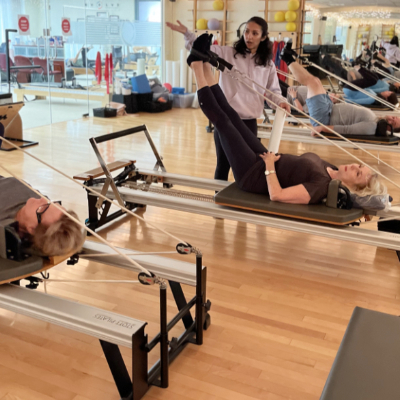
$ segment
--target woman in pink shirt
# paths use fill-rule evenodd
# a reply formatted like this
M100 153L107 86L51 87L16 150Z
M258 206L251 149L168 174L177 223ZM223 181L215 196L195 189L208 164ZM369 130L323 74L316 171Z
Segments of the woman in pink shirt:
M259 87L253 84L253 89L259 92L281 107L290 112L289 106L282 96L275 66L272 60L272 46L268 36L268 23L260 17L253 17L248 20L242 37L233 46L226 46L212 45L210 50L246 74L253 80L274 93L265 92ZM260 96L256 96L249 88L221 72L219 80L219 84L230 105L238 114L247 127L257 136L257 120L263 113L264 101ZM228 180L230 164L221 144L217 128L214 128L214 136L217 158L217 164L214 179ZM178 25L167 22L167 26L173 30L184 34L186 48L190 50L197 34L189 31L187 27L177 21ZM270 104L271 108L275 108L274 104Z

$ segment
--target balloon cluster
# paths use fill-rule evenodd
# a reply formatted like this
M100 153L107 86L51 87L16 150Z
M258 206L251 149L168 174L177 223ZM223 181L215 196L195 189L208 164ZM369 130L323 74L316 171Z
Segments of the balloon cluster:
M274 18L276 22L287 22L286 27L286 31L291 32L297 31L296 30L297 26L295 22L296 21L298 16L296 12L299 8L300 4L299 0L289 0L287 8L288 8L288 11L284 12L285 11L279 11L275 13Z

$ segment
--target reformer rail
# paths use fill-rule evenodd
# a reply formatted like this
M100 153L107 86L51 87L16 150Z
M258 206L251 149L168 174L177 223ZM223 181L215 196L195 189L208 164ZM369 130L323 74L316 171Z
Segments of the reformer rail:
M282 140L286 140L292 142L317 145L325 145L332 146L331 142L328 142L316 137L312 137L309 130L305 128L300 128L285 126L283 130L282 136ZM384 152L400 153L400 147L398 144L390 145L384 145L365 143L356 143L361 147L367 150L373 151ZM270 139L271 135L271 130L272 126L264 124L259 124L257 137L261 139ZM341 142L341 146L347 148L355 148L352 144L345 142Z
M260 225L297 232L311 234L330 238L334 239L343 240L400 251L400 235L379 231L374 231L352 226L331 226L321 223L307 222L248 211L240 210L222 206L212 203L174 197L121 187L120 186L119 191L124 201L192 213ZM93 186L96 191L101 192L103 185ZM113 191L108 191L107 196L114 198Z

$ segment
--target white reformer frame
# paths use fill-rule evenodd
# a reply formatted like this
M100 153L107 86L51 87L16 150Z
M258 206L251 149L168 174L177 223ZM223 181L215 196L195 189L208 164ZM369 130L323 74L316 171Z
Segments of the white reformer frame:
M379 117L383 117L388 115L391 116L400 116L400 109L397 111L390 111L370 110L372 111ZM275 114L274 110L270 109L265 109L265 111L269 118L272 120L275 118ZM310 124L309 119L305 117L302 115L298 116L305 121L306 124ZM287 122L299 122L294 119L290 117L287 117ZM364 107L360 105L356 106L362 107Z
M218 205L214 203L153 193L143 190L137 190L124 187L118 187L118 194L124 201L137 207L145 205L153 206L237 221L249 223L297 232L312 234L324 237L391 249L400 253L400 235L379 231L373 231L353 226L336 226L313 222L308 222L237 209ZM157 177L157 181L162 182L165 187L176 184L211 190L220 190L232 182L218 181L209 179L190 177L158 170L157 166L152 170L136 168L135 173L153 177ZM88 225L93 229L97 229L114 218L105 217L102 224L97 216L98 209L94 208L98 198L88 191L89 216ZM103 184L96 184L93 180L86 183L93 189L100 193L103 189ZM112 199L116 198L116 194L112 190L108 190L106 196ZM133 133L139 132L138 128L132 128ZM379 213L380 216L387 217L387 213ZM118 137L123 136L116 132L113 136ZM147 132L147 128L143 125L142 130ZM151 137L146 133L147 138ZM91 143L96 139L92 138Z
M284 126L281 139L285 141L317 145L327 145L332 146L331 143L316 137L312 137L310 131L306 128L301 128L286 126ZM378 144L357 142L357 145L366 150L372 151L385 152L400 153L400 144L382 145ZM258 130L257 137L261 139L270 139L272 129L272 125L262 124L258 124ZM340 141L340 145L345 148L355 148L352 144L344 141Z

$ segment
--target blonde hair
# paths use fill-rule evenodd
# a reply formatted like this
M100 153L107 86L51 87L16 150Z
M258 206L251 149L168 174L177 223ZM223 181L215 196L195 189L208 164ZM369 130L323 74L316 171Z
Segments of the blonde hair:
M379 195L383 195L387 194L387 189L386 185L382 182L382 180L379 175L375 173L376 174L372 174L366 185L367 186L362 187L358 186L354 190L350 190L355 194L361 197Z
M33 245L42 255L49 256L53 256L70 254L79 251L83 244L85 236L80 225L71 220L68 216L63 214L59 220L47 227L42 224L38 225L32 238ZM78 219L77 214L71 210L66 211L74 218Z

